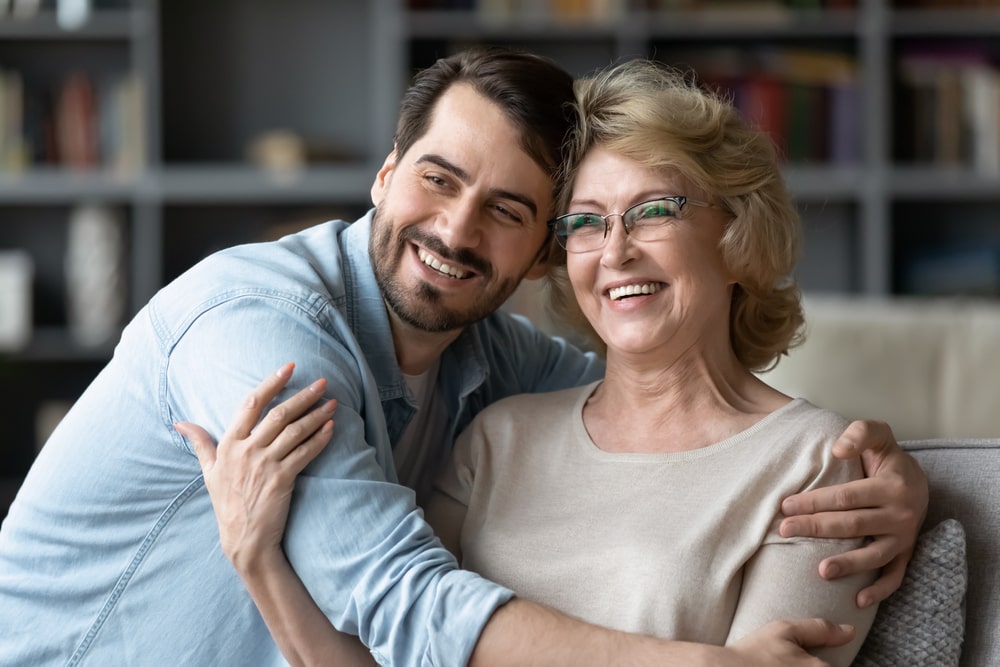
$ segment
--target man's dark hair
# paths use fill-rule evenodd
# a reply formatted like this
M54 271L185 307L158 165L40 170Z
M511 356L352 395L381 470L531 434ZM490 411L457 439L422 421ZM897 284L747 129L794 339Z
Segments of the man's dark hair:
M521 145L525 152L547 172L554 177L562 162L564 139L575 118L572 76L552 61L530 53L499 47L483 47L465 51L441 59L419 73L403 97L395 138L396 155L401 156L427 131L436 102L451 85L461 82L470 85L479 93L500 107L521 134Z

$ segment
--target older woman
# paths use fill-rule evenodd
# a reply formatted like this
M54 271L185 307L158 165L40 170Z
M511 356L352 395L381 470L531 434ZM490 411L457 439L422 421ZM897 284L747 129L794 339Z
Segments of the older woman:
M726 101L703 92L680 75L649 62L633 60L577 84L581 122L574 135L561 216L552 221L557 255L566 261L552 272L553 302L558 314L590 335L607 356L606 379L582 388L505 399L482 411L459 440L427 510L428 520L465 566L513 589L518 594L604 626L691 642L735 646L747 656L760 648L760 637L776 637L771 620L821 617L859 629L852 642L821 652L833 664L849 665L876 611L856 607L855 595L871 578L870 574L825 581L817 573L822 559L858 545L859 541L783 537L779 531L781 500L790 494L860 478L859 464L835 459L829 452L848 420L770 388L753 373L771 366L798 339L803 321L798 292L791 277L801 235L795 207L783 184L774 148L762 133L747 126ZM314 653L341 641L316 606L295 603L309 598L286 562L280 560L240 570L243 578L269 582L268 604L260 608L272 629L285 634L281 645L304 644ZM271 542L282 529L292 481L286 476L256 502L279 500L276 520L248 526L257 543ZM299 471L329 432L308 439L309 448L286 442L290 470ZM246 502L213 488L217 511ZM230 534L222 521L224 546L248 538ZM809 658L788 649L788 661ZM282 382L270 380L272 396Z
M456 444L454 462L441 479L427 516L447 545L460 552L463 565L520 593L602 625L696 642L727 644L774 619L822 616L867 630L875 609L859 610L853 602L866 577L824 581L816 574L819 561L850 546L833 540L785 539L778 532L780 499L797 492L861 477L861 469L830 456L830 446L848 423L843 418L772 390L753 373L770 366L797 340L803 320L797 288L790 279L800 239L797 212L783 185L775 153L763 134L746 126L728 104L701 91L676 74L648 62L632 61L577 84L583 123L572 140L571 195L552 225L567 262L553 273L556 310L606 350L606 379L588 386L548 394L508 398L480 414ZM851 644L825 654L834 664L849 664L865 633L861 631Z

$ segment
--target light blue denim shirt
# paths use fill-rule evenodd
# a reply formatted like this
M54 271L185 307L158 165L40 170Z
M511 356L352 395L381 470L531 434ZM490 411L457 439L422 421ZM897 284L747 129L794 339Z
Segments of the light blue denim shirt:
M358 634L381 663L393 665L464 665L490 614L512 593L459 568L425 523L411 490L395 483L391 447L414 412L395 358L388 319L368 258L370 214L356 223L329 222L275 242L235 247L207 258L157 294L125 330L113 357L41 450L0 531L0 665L285 665L245 589L220 549L217 526L194 451L171 427L176 420L194 421L220 436L244 396L266 375L290 360L298 364L291 384L297 389L322 376L328 380L328 394L338 399L333 441L298 481L285 541L286 553L319 605L338 628ZM598 361L506 314L497 314L466 330L442 356L439 382L449 413L452 438L485 405L513 393L551 390L595 380L604 369ZM450 451L450 439L434 455L438 461Z

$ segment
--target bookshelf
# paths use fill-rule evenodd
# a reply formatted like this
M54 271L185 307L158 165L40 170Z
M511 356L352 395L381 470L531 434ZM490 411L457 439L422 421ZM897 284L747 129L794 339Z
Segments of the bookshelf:
M72 332L65 260L70 244L70 219L83 205L103 205L120 223L126 321L164 284L217 247L266 238L331 217L354 218L366 209L371 179L390 147L399 96L415 70L469 44L496 43L521 46L554 58L578 76L626 56L649 56L698 70L707 82L726 86L749 113L764 111L766 81L778 80L786 109L808 109L809 124L787 111L779 139L788 157L786 176L802 210L807 243L799 277L806 290L878 295L939 294L1000 295L1000 149L1000 121L984 105L971 125L961 108L944 104L941 92L956 85L939 71L976 71L982 86L1000 88L1000 3L863 0L716 2L709 0L620 0L526 3L519 13L503 0L435 2L431 0L212 0L92 0L88 19L68 29L59 20L57 0L8 0L0 26L0 108L0 251L26 252L33 262L31 336L24 344L0 346L1 415L12 430L0 451L0 514L38 447L36 416L73 399L110 356L114 340L84 344ZM76 114L64 114L79 128L81 99L91 98L89 120L100 128L83 147L44 152L45 118L54 114L72 73L82 73L91 86L76 86ZM836 133L831 100L840 84L847 87ZM955 132L921 145L916 138L932 136L939 117ZM28 103L16 124L8 108L17 91ZM918 109L930 130L915 127ZM31 9L21 16L10 15L18 4Z

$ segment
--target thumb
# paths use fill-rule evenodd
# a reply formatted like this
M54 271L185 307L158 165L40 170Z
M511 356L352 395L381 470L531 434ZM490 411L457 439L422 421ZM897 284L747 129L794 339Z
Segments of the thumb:
M836 624L823 619L807 619L792 622L791 633L791 639L804 648L833 647L842 645L853 639L855 632L854 626L848 625Z
M208 472L215 464L217 455L215 441L205 429L195 424L188 422L177 422L172 425L180 434L188 439L191 443L203 472Z

